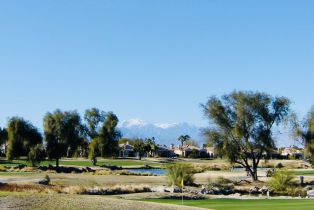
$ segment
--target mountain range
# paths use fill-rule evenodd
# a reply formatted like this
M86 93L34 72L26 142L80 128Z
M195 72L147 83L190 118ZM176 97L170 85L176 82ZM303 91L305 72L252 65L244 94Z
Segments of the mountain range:
M177 139L181 135L189 135L192 139L197 141L201 146L205 140L202 134L202 128L185 122L181 123L151 123L144 121L140 119L132 119L130 120L122 121L118 126L124 138L148 138L155 137L156 143L168 146L173 143L173 144L178 145L179 143Z

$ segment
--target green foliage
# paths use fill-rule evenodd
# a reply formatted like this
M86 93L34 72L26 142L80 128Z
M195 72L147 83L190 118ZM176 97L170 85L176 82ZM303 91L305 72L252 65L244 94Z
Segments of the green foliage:
M134 139L126 138L122 138L119 140L119 144L124 144L128 142L131 146L132 145L134 144Z
M167 167L168 171L167 175L169 182L170 185L175 186L181 187L181 182L183 178L184 187L185 186L190 186L194 184L194 180L193 176L195 172L194 171L192 165L188 164L180 163L175 163L177 164L172 164L168 166Z
M99 147L100 143L98 138L97 138L95 139L94 139L90 142L89 147L89 157L90 159L94 159L96 157L100 155L100 150L99 152L100 145Z
M7 130L4 128L1 129L1 126L0 129L0 155L3 156L5 155L5 150L3 149L2 151L1 146L3 145L7 142L8 136Z
M191 158L198 158L199 156L199 151L196 149L192 149L192 150L188 157Z
M184 143L186 143L189 139L190 141L190 136L188 135L182 135L178 137L178 141L180 142L182 147L183 147Z
M106 118L106 113L103 111L101 111L97 108L86 109L84 116L85 121L87 122L88 134L90 138L91 139L92 139L96 138L99 134L100 124L103 123Z
M61 110L57 110L52 113L47 113L44 118L44 129L45 139L47 143L47 151L48 157L52 159L56 159L56 164L58 168L58 161L60 158L68 153L71 156L75 151L83 142L83 137L84 129L81 123L81 119L78 113L75 111L62 112Z
M9 120L7 130L8 134L8 138L7 157L10 160L22 156L27 156L29 152L32 148L38 144L42 144L42 136L35 126L33 126L30 122L26 121L23 118L13 117Z
M84 118L87 123L86 130L92 145L88 148L90 153L89 156L94 158L99 155L103 157L115 156L118 150L118 144L121 137L121 132L117 129L118 121L119 121L117 117L114 113L110 112L106 113L96 108L88 109L85 112Z
M2 145L7 141L8 135L7 130L5 128L1 128L0 126L0 145Z
M279 170L275 172L272 177L268 183L269 187L273 190L278 193L287 192L285 191L289 188L292 188L296 184L294 180L293 181L294 177L290 172L283 170Z
M98 136L101 156L105 157L106 156L115 156L118 151L118 144L120 137L121 139L121 134L117 127L119 121L117 116L114 113L110 112L106 114L106 118L103 123L102 127L100 128L100 132Z
M39 144L38 144L34 146L33 146L28 153L28 160L30 163L32 167L33 167L40 163L45 157L45 155L43 145Z
M192 139L188 139L185 144L187 145L196 146L194 147L199 147L199 143L195 140Z
M154 156L156 152L158 149L158 147L156 143L155 142L155 138L153 137L151 138L146 138L145 141L145 148L146 152L147 152L152 156Z
M257 167L261 158L263 153L271 151L275 146L272 134L273 125L279 125L289 114L290 101L284 97L273 97L265 93L255 92L235 91L230 94L220 97L212 96L205 105L203 105L204 114L209 119L213 126L208 129L205 133L209 141L212 142L217 152L226 156L231 162L240 164L246 168L249 168L252 176L253 180L257 180ZM248 164L248 159L252 159L252 165Z
M209 186L212 187L216 187L221 188L226 190L230 190L234 189L234 184L232 180L231 180L220 176L215 179L209 179L208 182Z
M133 147L134 145L134 151L137 152L138 152L139 158L140 160L142 156L143 156L147 151L148 153L146 145L143 139L135 139L134 142Z
M314 163L314 105L309 112L304 120L304 123L302 124L298 122L297 121L296 116L292 116L294 117L293 122L293 129L295 136L295 137L299 137L301 140L301 141L305 147L305 154L309 159L312 164Z

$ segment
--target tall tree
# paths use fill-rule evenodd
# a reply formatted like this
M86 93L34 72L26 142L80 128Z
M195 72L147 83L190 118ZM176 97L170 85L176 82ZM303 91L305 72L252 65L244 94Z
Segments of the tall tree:
M100 147L99 138L95 138L90 142L89 147L89 157L92 161L94 166L96 166L97 162L97 157L100 153L99 148L100 150Z
M17 158L21 156L27 156L31 149L39 144L42 144L42 136L38 129L29 122L25 120L22 118L17 117L13 117L9 120L7 128L8 135L8 139L7 158L10 160L14 159L12 158Z
M103 111L101 111L97 108L86 109L84 116L85 121L87 122L88 132L87 132L91 140L95 138L99 135L100 124L103 123L106 118L106 113Z
M139 160L141 160L141 159L146 152L147 152L147 148L145 143L143 139L135 139L134 142L134 151L138 153Z
M273 97L265 93L240 91L238 92L235 91L230 94L224 95L220 98L212 96L205 105L202 105L205 116L209 119L212 126L205 132L210 141L213 141L215 147L219 151L226 155L232 163L237 163L243 166L251 175L253 180L258 180L257 168L264 153L270 152L275 146L272 131L274 125L278 125L288 116L290 103L289 99L282 97Z
M155 142L155 138L153 137L151 138L146 138L145 141L145 147L147 152L150 153L151 156L155 156L155 154L158 149L158 147Z
M309 158L312 164L314 163L314 105L308 113L303 122L298 122L295 115L294 117L292 123L293 121L293 129L295 136L295 137L299 138L299 139L304 146L305 148L305 156Z
M195 140L194 139L190 139L186 141L186 145L191 145L192 146L199 147L199 143Z
M119 121L117 116L114 113L110 112L106 114L106 117L100 130L99 136L100 148L101 156L115 156L118 150L118 142L122 135L121 134L117 127Z
M4 149L3 154L7 153L6 152L6 144L8 137L7 129L5 128L1 128L0 126L0 149L2 145Z
M47 143L47 153L49 158L56 160L56 167L59 168L59 159L63 156L67 154L67 152L73 153L82 142L83 140L83 133L84 131L79 114L75 111L62 112L61 110L57 110L52 113L47 113L44 118L44 129L45 139Z
M181 147L182 157L183 155L183 149L184 143L188 141L189 139L190 141L190 136L188 135L181 135L178 137L178 141L181 143Z

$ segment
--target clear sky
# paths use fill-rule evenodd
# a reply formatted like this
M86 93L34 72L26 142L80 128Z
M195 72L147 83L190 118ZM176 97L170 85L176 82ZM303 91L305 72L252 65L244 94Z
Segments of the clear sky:
M207 124L202 115L199 103L205 103L208 97L214 94L219 95L235 90L255 90L264 91L274 95L282 95L291 98L293 102L292 106L301 116L307 112L314 103L314 0L263 0L257 1L225 0L123 0L71 0L63 1L53 0L37 1L11 0L0 2L0 126L4 126L10 116L22 116L41 128L44 114L57 108L68 110L76 109L82 113L86 108L97 107L106 111L114 111L121 120L137 118L152 122L186 122L202 126Z

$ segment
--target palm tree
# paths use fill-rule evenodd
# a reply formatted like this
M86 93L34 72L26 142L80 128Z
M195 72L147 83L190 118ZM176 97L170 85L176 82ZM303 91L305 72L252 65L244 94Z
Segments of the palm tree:
M183 155L183 147L184 143L188 141L190 138L190 136L188 135L181 135L180 137L179 135L178 141L182 142L181 143L182 157Z

